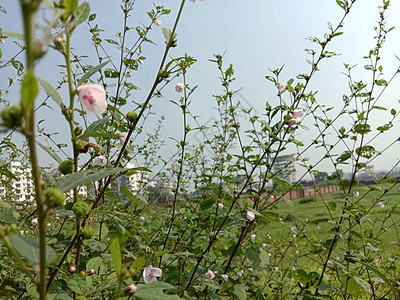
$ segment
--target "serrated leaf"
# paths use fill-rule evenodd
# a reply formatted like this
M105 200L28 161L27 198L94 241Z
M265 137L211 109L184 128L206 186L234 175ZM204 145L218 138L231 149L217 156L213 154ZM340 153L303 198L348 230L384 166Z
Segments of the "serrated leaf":
M90 6L88 2L84 2L77 8L74 14L76 18L77 22L78 25L85 21L88 18L90 14Z
M84 136L87 133L91 132L95 132L99 129L105 127L106 124L108 120L108 117L102 119L94 121L92 124L90 124L83 134Z
M78 86L82 84L83 83L94 74L102 69L109 61L107 61L100 64L95 67L91 68L88 72L86 72L78 82Z
M13 224L17 222L19 217L19 214L15 211L13 210L11 205L1 200L0 201L0 221L1 223L4 222L11 224Z
M101 266L103 261L101 257L95 257L91 259L86 263L86 269L88 270L92 269L96 269L100 267Z
M78 294L85 294L92 286L92 278L89 276L85 276L80 274L74 273L68 277L67 282L68 287L74 292Z
M45 91L50 98L52 98L62 109L63 105L62 99L61 97L55 88L50 84L44 80L40 78L37 78L37 79L39 83Z
M24 258L33 266L39 265L40 261L40 256L39 243L38 241L25 236L17 235L10 235L9 238L11 244L16 251L20 256ZM52 261L58 257L54 250L50 246L46 245L46 262L48 263Z
M104 168L106 169L86 170L75 173L69 174L59 179L57 183L57 187L63 192L67 192L76 187L97 181L103 178L125 171L130 170L126 168Z
M121 252L119 239L117 236L111 243L110 247L110 251L115 269L118 276L121 274L121 265L122 267L121 258Z
M135 297L145 300L174 300L181 299L180 297L176 295L172 295L164 294L163 290L168 289L175 289L173 286L167 283L159 281L155 282L154 282L144 285L139 285L137 286L137 290L135 294Z

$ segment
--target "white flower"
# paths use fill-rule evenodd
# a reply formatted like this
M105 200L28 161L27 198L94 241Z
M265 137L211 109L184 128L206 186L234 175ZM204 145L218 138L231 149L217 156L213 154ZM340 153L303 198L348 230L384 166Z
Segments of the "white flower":
M220 155L221 158L226 159L227 157L227 153L226 152L222 152Z
M123 132L118 134L119 135L119 139L122 144L124 144L127 138L128 133L127 132ZM129 142L128 143L129 145Z
M239 270L241 271L237 272L237 275L239 278L242 277L243 273L243 270Z
M253 270L254 269L250 267L249 269L248 267L248 271L252 272Z
M379 208L384 208L385 206L386 205L382 202L379 202L378 205Z
M184 90L185 86L184 83L177 83L177 85L175 87L176 92L180 93Z
M292 118L296 120L296 121L300 121L304 114L304 113L303 109L295 109L295 110L291 112L292 116Z
M3 44L5 44L5 40L4 39L0 39L0 43Z
M154 23L156 26L160 26L162 24L161 20L157 19L154 21Z
M330 267L334 266L333 265L333 262L329 260L327 262L327 266Z
M251 240L254 240L256 238L256 234L251 234L253 235L250 235Z
M38 221L37 217L36 219L35 217L33 220L32 218L31 224L35 226L36 224L37 226Z
M376 260L375 258L375 262L379 264L380 262L381 264L381 261L378 257Z
M223 203L218 203L218 207L219 209L223 209L224 207Z
M145 219L144 215L143 217L142 215L139 219L142 221L146 220Z
M157 278L155 277L160 277L162 274L162 270L159 268L153 268L151 264L150 266L144 269L143 274L144 280L146 284L156 281L157 281Z
M294 226L292 228L291 226L291 231L295 234L297 234L297 228L298 227Z
M235 139L239 139L239 135L236 133L234 136Z
M266 243L263 243L262 246L264 248L267 246Z
M278 267L273 267L275 268L272 270L277 271L279 270Z
M357 190L354 194L355 197L359 197L359 192Z
M227 281L229 277L227 276L229 275L223 274L222 273L221 278L225 281Z
M209 270L205 273L205 277L208 279L212 280L215 276L214 272L210 270Z
M96 156L94 159L94 165L103 166L105 166L107 162L107 159L105 155L99 155L101 156Z
M252 212L251 211L247 211L246 214L247 219L251 222L252 221L255 219L255 214Z
M84 84L77 87L77 92L80 101L83 107L87 113L93 112L94 114L99 115L103 113L107 110L106 94L104 89L101 85L97 84Z

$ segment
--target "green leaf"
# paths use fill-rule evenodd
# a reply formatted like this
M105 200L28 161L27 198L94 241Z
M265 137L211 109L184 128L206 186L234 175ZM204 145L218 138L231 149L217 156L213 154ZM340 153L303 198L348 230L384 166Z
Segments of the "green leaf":
M76 18L77 22L78 25L85 21L89 16L90 12L90 6L88 2L84 2L77 8L74 14Z
M81 85L83 83L94 74L102 69L109 61L105 61L107 62L104 62L95 67L91 68L88 72L86 72L78 82L78 85Z
M247 298L246 288L245 285L241 284L237 284L233 286L233 289L232 293L238 298L236 299L242 300L246 300Z
M173 286L167 283L159 281L155 282L153 282L149 284L143 285L139 285L137 286L137 290L135 294L135 297L145 300L174 300L181 299L180 297L176 295L172 295L164 294L163 290L168 289L175 289Z
M74 292L81 295L85 294L92 286L92 277L88 276L85 276L80 274L74 273L68 277L67 282L68 287Z
M328 203L328 207L330 211L335 211L337 206L335 202L331 201L329 202Z
M9 238L11 244L16 251L20 256L24 258L33 266L39 265L40 261L40 256L39 243L38 241L25 236L15 235L10 235ZM48 263L52 261L57 258L57 254L55 252L50 246L46 245L46 262Z
M37 144L45 151L56 161L61 164L62 160L57 154L55 151L49 148L37 141L36 140L36 144Z
M38 86L37 81L34 74L32 69L28 69L28 70L22 82L21 101L22 107L25 114L25 118L27 121L30 120L31 115L31 111L33 107L34 101L37 95L39 90Z
M96 17L96 14L91 14L89 17L89 21L93 21Z
M100 267L102 264L102 258L100 257L95 257L91 259L86 263L86 269L88 270L92 269L96 269Z
M97 132L98 129L105 127L106 124L108 120L108 117L105 117L105 118L98 120L95 121L91 124L88 127L83 134L84 136L86 133L93 132Z
M104 243L99 241L92 241L94 242L90 242L88 246L89 246L89 247L92 251L96 251L100 252L105 250L107 247L108 246Z
M391 109L391 115L394 116L396 115L396 110L395 109Z
M39 82L39 83L43 88L49 97L51 97L62 109L63 105L62 98L54 87L44 80L40 78L37 78Z
M99 137L109 139L113 138L117 138L120 136L116 134L105 133L97 132L89 132L84 134L83 134L78 138L80 139L90 137Z
M68 14L72 13L77 9L78 5L78 0L64 0L64 5L66 10Z
M69 174L59 179L57 183L57 187L63 192L67 192L76 187L97 181L101 179L117 173L130 170L126 168L104 168L106 169L86 170L75 173Z
M119 238L117 237L111 242L110 249L110 250L112 257L112 258L118 277L121 273L121 265L122 267L121 258L121 252Z
M352 278L356 281L359 286L363 288L363 290L369 294L372 294L372 291L370 285L363 279L357 276L353 276Z
M17 222L19 217L19 214L15 211L13 209L11 205L1 200L0 201L0 222L5 222L11 224L13 224Z
M137 207L139 205L139 201L131 192L126 186L121 186L120 188L120 192L127 196L130 200L132 200Z
M370 270L372 271L380 277L386 284L391 285L395 284L395 282L387 277L385 274L380 271L375 267L369 264L365 263L361 261L357 261L361 264L365 266Z

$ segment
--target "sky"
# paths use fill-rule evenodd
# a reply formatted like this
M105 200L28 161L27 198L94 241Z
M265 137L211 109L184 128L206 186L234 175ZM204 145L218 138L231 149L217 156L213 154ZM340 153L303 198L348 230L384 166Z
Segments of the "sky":
M334 0L283 0L279 1L259 0L244 1L234 0L206 0L193 2L187 1L177 29L178 46L170 51L170 56L175 57L187 54L196 58L198 62L189 70L188 79L190 86L199 86L191 98L191 109L205 124L215 113L213 95L222 93L218 71L214 64L208 61L215 54L224 54L225 67L233 64L236 80L231 87L240 90L240 99L262 115L267 100L272 105L278 105L277 88L264 77L271 74L268 70L284 66L280 79L285 82L301 73L308 73L310 69L304 48L318 48L306 38L312 36L321 37L328 31L327 23L337 24L342 17L343 11ZM374 28L379 18L377 6L381 5L383 1L367 0L357 0L344 26L344 34L333 41L328 50L338 52L339 56L323 61L311 85L311 90L318 90L317 99L320 103L333 108L332 115L342 106L342 94L348 92L347 78L341 73L345 71L343 64L357 65L352 75L358 80L362 79L369 83L368 73L364 70L365 56L374 45ZM162 27L172 28L180 4L178 0L163 1L155 0L155 4L171 9L171 13L161 18L162 23L160 28L154 27L149 36L157 45L147 45L143 47L145 63L130 79L141 89L133 95L135 101L143 100L152 84L164 50L164 38L161 32ZM166 154L175 152L173 138L181 139L182 133L182 118L179 109L168 101L178 100L180 96L172 89L178 80L165 90L161 99L155 99L153 103L156 115L148 126L149 130L161 114L167 116L162 131L163 138L167 141ZM121 31L123 20L119 0L88 0L92 13L96 13L96 22L105 30L101 38L114 38L116 32ZM400 42L399 38L400 19L397 15L400 11L400 1L392 1L388 15L388 27L395 26L384 46L382 57L385 78L389 78L400 64L395 55L400 56ZM37 64L36 73L55 86L65 72L56 66L63 64L63 57L50 48L44 59ZM0 5L6 8L7 14L0 15L0 27L3 31L22 32L22 21L18 1L3 1ZM97 64L86 23L82 24L74 34L72 43L77 53L88 56L87 63ZM44 123L51 132L60 132L55 138L60 142L68 138L67 124L59 121L58 111L44 108L38 114L38 119L45 119ZM136 26L141 23L148 24L148 18L145 13L153 7L152 1L136 0L135 9L127 26ZM382 97L382 106L399 109L399 83L397 79ZM388 155L376 161L376 169L389 169L398 159L399 148L394 147ZM299 129L298 138L309 142L316 134L309 116L302 121L309 129ZM11 57L18 49L9 37L4 44L0 44L4 59ZM8 80L15 72L10 68L0 69L0 90L4 90ZM19 96L19 84L15 84L3 98L15 104ZM389 118L387 114L378 114L372 117L377 126ZM118 52L113 46L105 44L108 53L117 60ZM46 153L40 153L40 163L45 164L52 161ZM393 139L393 135L378 142L381 147ZM133 43L136 38L133 29L126 42ZM320 153L316 150L305 155L313 158L318 157ZM329 169L329 163L320 167ZM42 11L39 16L47 15L46 11ZM66 98L65 91L59 92ZM330 138L336 139L333 133Z

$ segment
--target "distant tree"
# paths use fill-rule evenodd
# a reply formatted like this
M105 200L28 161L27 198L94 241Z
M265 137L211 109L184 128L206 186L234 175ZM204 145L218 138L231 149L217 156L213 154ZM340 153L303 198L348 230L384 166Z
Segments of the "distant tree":
M318 172L320 173L315 175L315 180L316 182L320 182L326 180L328 176L328 173L324 172Z

